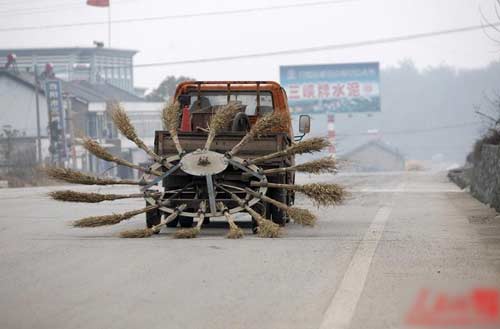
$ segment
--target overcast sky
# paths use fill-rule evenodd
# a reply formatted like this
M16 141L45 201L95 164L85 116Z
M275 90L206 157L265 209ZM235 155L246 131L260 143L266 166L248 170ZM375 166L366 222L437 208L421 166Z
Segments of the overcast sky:
M157 21L112 24L112 47L139 50L134 63L139 64L256 53L345 43L429 32L481 24L480 7L491 21L495 21L494 0L348 0L341 2L303 7ZM479 30L456 34L346 49L219 62L145 68L135 68L136 86L154 87L167 75L186 75L205 80L279 80L279 65L379 61L382 67L392 66L405 59L412 59L419 68L446 64L462 68L482 67L499 58L500 47L486 37L484 31ZM85 6L85 0L0 0L0 48L92 46L92 40L101 40L107 43L107 25L81 26L21 31L5 31L5 29L19 27L107 20L107 9ZM119 19L174 15L285 5L300 3L317 3L318 0L269 1L259 0L247 1L235 0L213 1L112 0L111 14L112 20ZM500 40L500 32L495 36Z

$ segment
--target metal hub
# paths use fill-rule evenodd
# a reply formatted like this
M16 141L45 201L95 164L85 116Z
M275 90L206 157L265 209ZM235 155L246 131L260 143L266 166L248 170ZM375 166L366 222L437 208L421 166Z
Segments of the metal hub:
M185 155L180 161L181 165L180 169L189 175L200 176L214 175L219 173L225 170L228 166L228 162L226 158L223 154L211 151L203 150L198 149L198 150L192 152Z

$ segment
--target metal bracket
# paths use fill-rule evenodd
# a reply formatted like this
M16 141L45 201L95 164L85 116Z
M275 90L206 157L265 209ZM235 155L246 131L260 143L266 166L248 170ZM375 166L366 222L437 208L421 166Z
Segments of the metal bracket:
M178 169L179 169L181 165L180 161L179 163L172 167L161 176L158 177L153 180L143 187L142 186L141 191L144 191L152 186L157 184L162 180L170 175Z
M211 215L215 215L217 213L215 192L214 188L213 179L212 175L206 175L207 189L208 190L210 209Z

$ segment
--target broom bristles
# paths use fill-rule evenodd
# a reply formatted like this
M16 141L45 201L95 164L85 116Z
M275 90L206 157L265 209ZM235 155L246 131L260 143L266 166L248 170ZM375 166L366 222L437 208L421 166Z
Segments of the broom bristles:
M174 235L174 238L179 239L187 239L196 238L197 236L200 232L200 228L198 227L195 227L191 228L186 228L177 230Z
M206 142L205 149L209 149L210 146L216 134L228 124L234 117L237 113L241 111L241 105L235 102L231 102L221 108L213 115L209 125L209 134Z
M47 194L54 199L59 201L76 202L93 203L97 203L105 201L111 201L115 200L128 198L141 197L141 194L129 195L110 194L90 193L79 192L68 190L63 190L59 191L54 191Z
M321 159L315 160L294 166L293 167L295 171L310 173L314 174L327 173L334 173L337 171L336 160L330 157L326 157Z
M138 135L135 128L130 119L123 108L119 103L114 103L112 108L111 115L113 121L122 134L128 139L136 144L139 148L143 150L154 159L158 161L162 159L148 147Z
M307 153L311 153L320 151L331 144L329 142L325 137L316 137L310 139L299 142L292 145L281 151L275 152L264 156L258 157L248 161L248 164L251 164L260 162L279 157L295 155Z
M154 234L154 230L150 228L145 228L147 229L142 229L128 230L120 232L120 237L123 238L143 238L150 237Z
M336 184L312 183L311 184L299 185L297 190L302 193L313 199L314 202L319 206L326 206L335 205L343 201L346 195L345 189L341 186Z
M282 232L281 227L277 224L267 219L262 219L262 220L258 222L258 234L260 237L269 238L276 238L281 236Z
M270 132L274 129L278 129L285 124L285 115L280 112L276 111L272 113L267 115L265 115L260 117L252 127L249 134L253 137L259 136Z
M76 184L93 185L113 185L117 184L126 185L139 185L139 182L130 180L118 180L106 178L100 178L84 173L67 168L53 167L47 167L42 170L50 177L57 180Z
M225 236L229 239L238 239L243 238L244 234L243 230L240 228L236 226L237 227L230 227L230 229L227 235Z
M123 221L131 218L137 215L157 208L156 206L148 206L148 207L119 214L115 214L102 216L92 216L81 219L74 222L73 225L75 227L97 227L117 224Z
M83 140L83 144L84 148L97 157L106 161L111 162L115 162L117 158L110 153L97 142L88 137L84 137Z
M317 220L316 216L309 211L308 210L296 207L291 207L287 209L287 214L293 219L295 223L300 224L306 226L314 226Z
M167 103L162 112L162 119L164 128L168 130L172 133L172 131L177 131L178 125L179 127L180 117L180 108L179 103L175 102L173 103Z

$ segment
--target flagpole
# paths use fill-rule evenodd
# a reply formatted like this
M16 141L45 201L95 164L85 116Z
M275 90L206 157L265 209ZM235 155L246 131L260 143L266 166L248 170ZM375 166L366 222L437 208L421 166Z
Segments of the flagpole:
M111 48L111 0L109 1L108 10L108 47Z

